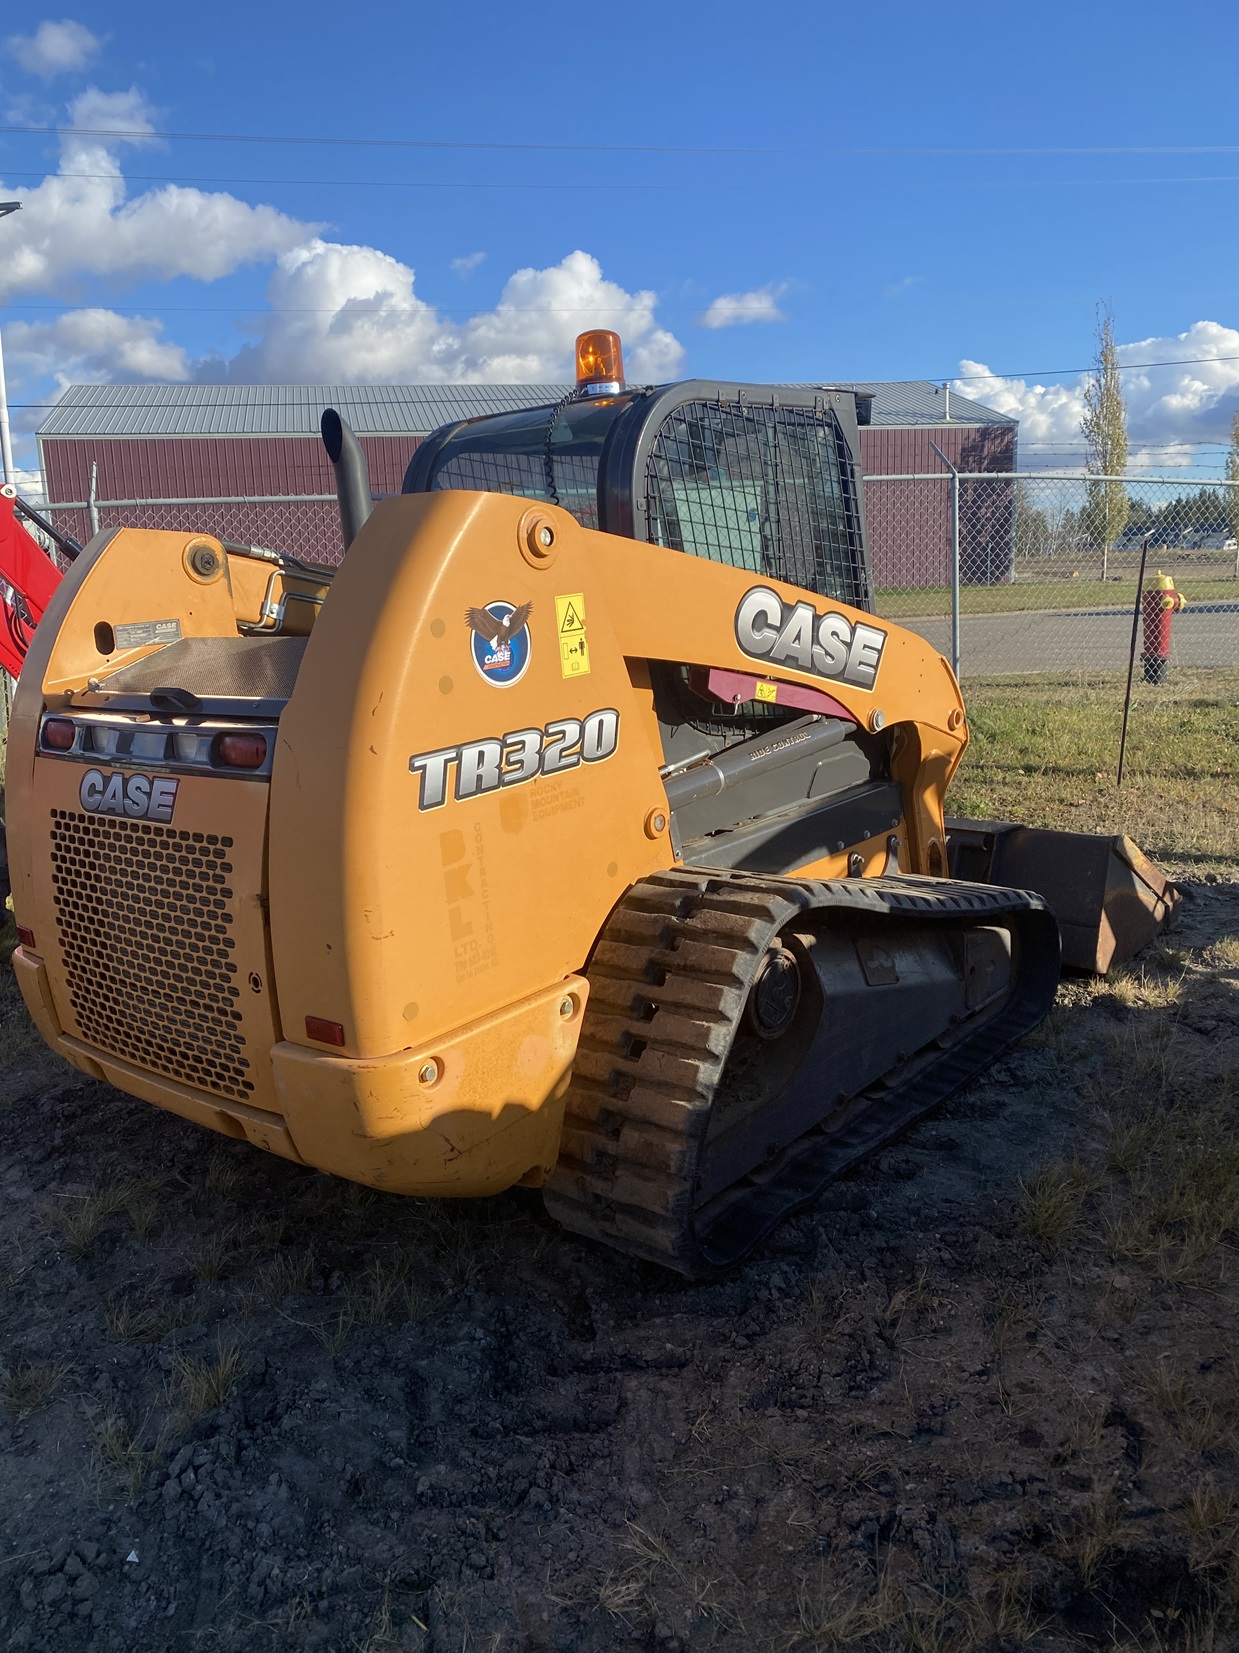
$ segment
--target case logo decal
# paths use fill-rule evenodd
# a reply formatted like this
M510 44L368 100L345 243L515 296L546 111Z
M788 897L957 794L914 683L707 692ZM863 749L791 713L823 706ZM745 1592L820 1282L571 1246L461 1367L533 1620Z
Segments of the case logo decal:
M112 773L107 775L94 768L85 771L80 784L78 799L86 812L169 823L173 817L179 783L177 779L163 776L152 777L141 773Z
M748 656L868 690L874 689L888 633L872 625L850 621L837 611L820 614L805 600L787 605L773 589L757 586L743 596L735 614L735 633L738 646Z
M519 681L528 668L531 651L531 638L527 622L533 606L529 601L518 605L496 599L482 607L471 607L466 610L465 621L471 632L470 642L473 662L483 681L506 688Z
M408 768L420 779L419 811L441 808L447 801L450 771L455 770L453 796L459 802L538 778L562 774L581 765L602 762L615 754L619 741L619 711L602 707L581 720L570 718L549 721L543 729L526 729L412 756Z

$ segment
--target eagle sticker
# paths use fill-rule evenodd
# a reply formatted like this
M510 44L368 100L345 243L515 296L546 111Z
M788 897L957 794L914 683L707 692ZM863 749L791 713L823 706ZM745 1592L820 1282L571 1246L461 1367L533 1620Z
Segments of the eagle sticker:
M471 634L470 640L473 662L483 681L506 688L519 681L528 668L531 652L531 640L528 623L533 604L527 601L519 605L497 599L482 607L471 607L466 610L465 619Z

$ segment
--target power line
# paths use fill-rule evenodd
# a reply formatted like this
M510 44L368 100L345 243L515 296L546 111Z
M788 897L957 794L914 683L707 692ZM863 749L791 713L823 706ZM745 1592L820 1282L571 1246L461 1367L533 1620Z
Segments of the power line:
M1049 370L1040 369L1015 372L1002 372L992 371L984 374L952 375L952 382L979 382L1064 376L1094 371L1095 364L1091 363L1084 366ZM1118 364L1118 372L1142 371L1162 367L1186 365L1201 365L1215 363L1231 363L1239 361L1239 355L1175 359L1156 362Z
M128 313L136 316L178 314L216 314L305 315L343 313L344 306L297 307L287 306L268 308L240 304L227 306L184 305L176 306L145 304L107 307L115 314ZM942 373L912 377L922 382L983 383L1069 376L1094 371L1095 363L1052 369L1018 370L991 370L978 374ZM569 315L606 316L628 314L631 306L521 307L503 305L502 315ZM1239 361L1239 355L1211 356L1136 363L1118 364L1119 372L1149 371L1160 368L1190 365L1232 364ZM12 311L36 312L53 311L68 314L77 309L98 307L50 303L9 302L2 307ZM347 315L399 315L411 312L410 305L387 305L371 306L348 304ZM659 306L663 315L685 315L699 310L703 306ZM453 319L450 308L416 296L412 302L443 313L449 320Z
M417 306L438 311L453 320L450 307L414 296L409 305L389 305L369 306L346 303L340 306L308 307L285 306L270 308L240 304L228 306L180 306L136 305L107 307L112 314L131 313L138 316L170 314L226 314L297 315L302 314L399 315L412 313ZM491 311L468 314L625 316L630 313L632 306L522 307L504 305ZM2 307L14 311L58 311L64 314L100 307L62 304L10 303ZM669 315L687 315L703 307L698 306L663 306L663 313Z
M1231 445L1227 442L1204 439L1172 439L1158 443L1143 441L1134 436L1129 436L1130 444L1144 452L1172 453L1191 448L1212 448L1227 449ZM1022 440L1020 444L1022 451L1032 448L1047 452L1068 452L1087 451L1088 444L1082 439L1077 440L1065 438L1057 442L1039 441L1031 439Z
M113 313L138 316L176 314L216 314L307 315L343 313L344 306L321 306L173 305L137 304L104 306ZM912 375L914 382L984 383L1069 376L1095 371L1095 362L1082 365L1052 369L1012 370L992 369L980 374L944 373ZM477 314L534 315L573 315L606 316L628 314L632 306L604 306L592 304L572 307L496 306L494 311L469 313ZM1239 363L1239 355L1213 355L1200 357L1117 364L1120 372L1148 371L1168 367ZM453 319L451 307L414 295L409 305L347 305L347 315L407 315L414 305L441 311L449 320ZM0 309L19 312L58 312L64 314L100 306L0 300ZM709 306L704 299L701 304L689 306L658 306L664 315L686 315Z
M360 179L248 178L223 176L147 175L116 171L102 172L49 172L45 169L21 169L7 173L12 178L61 179L182 184L218 184L273 187L292 187L403 188L437 190L517 190L614 191L749 192L766 187L761 185L715 184L690 182L665 184L655 183L569 182L554 181L542 182L517 181L487 182L364 178Z
M438 151L488 151L582 153L629 153L707 155L734 155L747 154L765 156L802 152L788 149L741 146L703 146L574 144L503 141L451 140L276 134L258 134L140 129L124 129L0 124L0 133L70 137L94 137L140 141L150 140L219 142L263 145L390 148Z
M541 181L466 181L360 178L237 177L224 175L137 174L117 170L105 172L51 171L44 169L15 169L6 174L12 178L62 179L198 185L202 184L258 187L375 188L482 191L486 190L598 192L670 192L741 193L768 192L769 184L685 183L620 183L592 180L587 182ZM1207 175L1112 178L1032 179L1004 179L1000 183L978 178L958 178L949 181L952 188L1047 188L1221 184L1239 182L1239 175ZM924 189L922 180L899 178L882 180L879 187Z
M786 154L891 157L1000 157L1239 154L1239 145L996 146L969 147L937 146L864 147L858 146L799 147L777 146L622 144L574 144L524 141L391 138L160 130L147 127L134 129L0 123L0 133L65 137L96 137L131 140L197 141L300 146L395 148L427 150L769 156Z

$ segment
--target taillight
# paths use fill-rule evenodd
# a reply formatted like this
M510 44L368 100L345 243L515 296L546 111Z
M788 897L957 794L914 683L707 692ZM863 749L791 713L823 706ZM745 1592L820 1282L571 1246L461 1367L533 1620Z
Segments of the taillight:
M52 717L45 720L43 727L43 743L46 748L57 751L69 751L75 743L76 729L71 719Z
M345 1042L344 1030L341 1024L314 1016L307 1015L304 1020L307 1037L317 1042L338 1046L343 1046Z
M35 939L33 931L25 927L18 925L16 929L19 944L24 948L35 951Z
M260 733L226 733L219 736L216 743L216 761L224 766L246 769L258 769L264 764L267 754L267 737Z

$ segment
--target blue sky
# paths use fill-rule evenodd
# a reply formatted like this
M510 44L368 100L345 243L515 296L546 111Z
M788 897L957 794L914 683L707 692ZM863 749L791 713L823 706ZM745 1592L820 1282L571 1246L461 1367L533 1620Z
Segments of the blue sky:
M784 379L960 377L960 388L1020 415L1024 458L1044 463L1071 458L1078 442L1079 368L1092 357L1096 301L1110 300L1124 355L1138 463L1216 468L1239 395L1238 223L1239 135L1232 113L1239 7L1207 1L1180 20L1145 3L965 9L665 3L594 9L575 4L317 8L220 2L207 11L116 1L24 12L0 59L0 195L24 198L23 212L0 222L0 316L17 431L29 431L61 385L83 379L545 379L566 375L572 336L588 324L617 324L628 343L631 376Z

